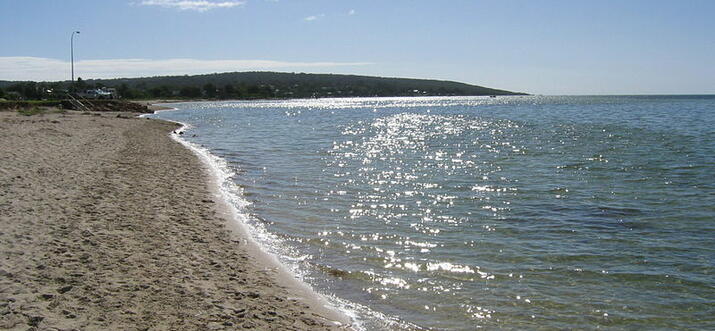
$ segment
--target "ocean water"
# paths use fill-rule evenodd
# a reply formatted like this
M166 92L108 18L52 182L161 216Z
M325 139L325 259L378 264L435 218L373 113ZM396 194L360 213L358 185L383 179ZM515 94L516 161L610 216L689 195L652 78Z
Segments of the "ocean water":
M331 298L336 305L356 315L363 329L426 329L451 330L494 329L715 329L715 96L600 96L558 97L526 96L518 97L370 98L182 103L172 105L178 109L152 116L189 124L183 138L224 160L237 206L256 239L317 290Z

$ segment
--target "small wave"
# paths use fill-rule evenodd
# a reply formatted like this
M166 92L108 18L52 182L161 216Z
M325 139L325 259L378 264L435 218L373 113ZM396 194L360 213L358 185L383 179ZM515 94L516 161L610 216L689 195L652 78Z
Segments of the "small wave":
M620 217L635 216L642 215L643 211L639 209L635 208L622 207L604 206L600 206L596 208L595 214L599 216L612 217Z

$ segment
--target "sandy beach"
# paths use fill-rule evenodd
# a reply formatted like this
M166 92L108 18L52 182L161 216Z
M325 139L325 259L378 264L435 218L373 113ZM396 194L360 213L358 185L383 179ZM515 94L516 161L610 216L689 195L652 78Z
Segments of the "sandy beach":
M212 188L207 171L196 155L168 137L177 124L156 120L136 118L133 114L72 112L22 116L14 112L0 112L0 317L0 329L25 330L32 327L50 330L191 330L240 329L305 330L344 329L334 320L349 323L344 316L326 308L317 297L270 262L231 222Z

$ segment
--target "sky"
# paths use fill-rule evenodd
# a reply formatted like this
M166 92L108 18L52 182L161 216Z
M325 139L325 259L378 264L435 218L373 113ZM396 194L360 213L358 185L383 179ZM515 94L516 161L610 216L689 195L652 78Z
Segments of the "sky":
M75 75L84 79L193 74L260 70L290 72L333 73L449 80L508 90L547 95L582 94L715 94L715 0L658 1L510 0L411 0L20 0L0 0L0 80L58 81L70 79L70 49L73 30L81 32L74 35Z

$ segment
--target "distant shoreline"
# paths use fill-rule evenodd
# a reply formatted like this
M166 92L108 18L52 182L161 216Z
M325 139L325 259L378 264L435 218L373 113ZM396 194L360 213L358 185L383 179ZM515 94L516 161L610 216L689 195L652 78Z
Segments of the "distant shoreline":
M421 96L479 96L502 95L528 95L527 93L517 92L446 80L401 78L335 74L318 74L275 72L227 72L212 74L129 78L77 80L73 85L70 81L52 82L24 82L0 81L0 92L5 89L10 92L19 94L27 99L39 98L73 88L82 91L95 88L108 87L120 96L127 99L235 99L282 99L305 98L346 97L398 97Z

